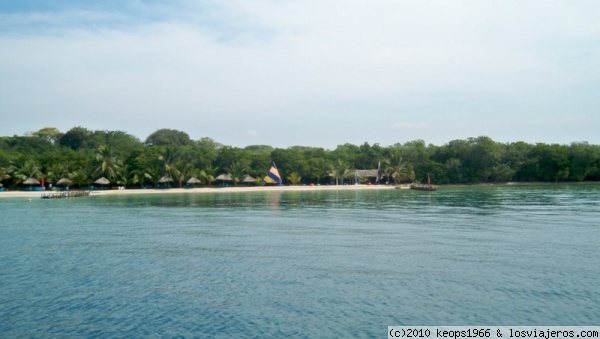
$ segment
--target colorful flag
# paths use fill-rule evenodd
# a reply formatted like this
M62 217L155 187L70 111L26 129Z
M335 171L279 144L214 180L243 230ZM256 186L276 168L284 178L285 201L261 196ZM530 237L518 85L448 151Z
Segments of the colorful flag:
M281 184L282 182L280 175L276 166L273 162L272 165L267 175L264 179L266 183L272 183Z

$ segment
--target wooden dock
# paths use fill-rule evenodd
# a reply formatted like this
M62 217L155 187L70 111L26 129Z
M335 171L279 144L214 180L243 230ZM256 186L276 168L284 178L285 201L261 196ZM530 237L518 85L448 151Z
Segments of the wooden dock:
M63 198L82 197L90 196L91 195L91 191L87 190L72 190L72 191L50 192L43 193L41 197L43 199L59 199Z

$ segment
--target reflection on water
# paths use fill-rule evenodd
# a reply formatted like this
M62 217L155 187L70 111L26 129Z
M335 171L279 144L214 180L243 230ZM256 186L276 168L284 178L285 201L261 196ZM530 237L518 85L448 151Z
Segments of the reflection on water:
M305 337L377 337L390 325L594 325L600 317L600 253L597 246L600 240L599 185L551 185L543 186L506 186L442 188L435 192L400 190L363 190L121 196L100 196L87 199L35 200L27 204L14 201L1 204L0 249L0 337L111 337L182 336Z

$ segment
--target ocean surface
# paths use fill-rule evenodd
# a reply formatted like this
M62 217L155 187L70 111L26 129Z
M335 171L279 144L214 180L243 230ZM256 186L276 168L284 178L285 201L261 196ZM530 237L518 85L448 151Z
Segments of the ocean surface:
M432 192L401 190L368 190L109 196L52 200L0 199L0 337L87 338L135 337L201 337L282 338L385 337L389 325L600 325L600 185L570 185L449 187Z

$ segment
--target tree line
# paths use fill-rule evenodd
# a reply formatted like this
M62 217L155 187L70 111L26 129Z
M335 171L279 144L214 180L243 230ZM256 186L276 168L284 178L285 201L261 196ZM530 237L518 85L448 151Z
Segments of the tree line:
M64 133L51 126L23 136L0 137L0 184L17 190L29 178L44 178L47 184L56 183L62 178L68 178L74 187L87 187L100 177L107 178L112 185L131 187L157 187L167 178L171 185L182 187L192 178L197 178L201 185L215 185L219 174L227 174L235 186L249 176L256 178L255 184L265 184L262 180L272 163L276 163L285 184L342 184L358 178L363 183L427 182L429 176L434 184L463 184L509 182L533 182L600 181L600 146L581 142L568 145L518 142L504 143L497 142L486 136L451 141L441 146L431 145L419 140L387 146L365 143L361 145L343 144L332 150L316 147L295 146L286 148L276 148L266 145L251 145L243 148L227 146L209 138L192 140L186 132L170 129L158 129L143 141L123 131L101 131L75 127ZM357 177L358 170L379 169L377 177Z

